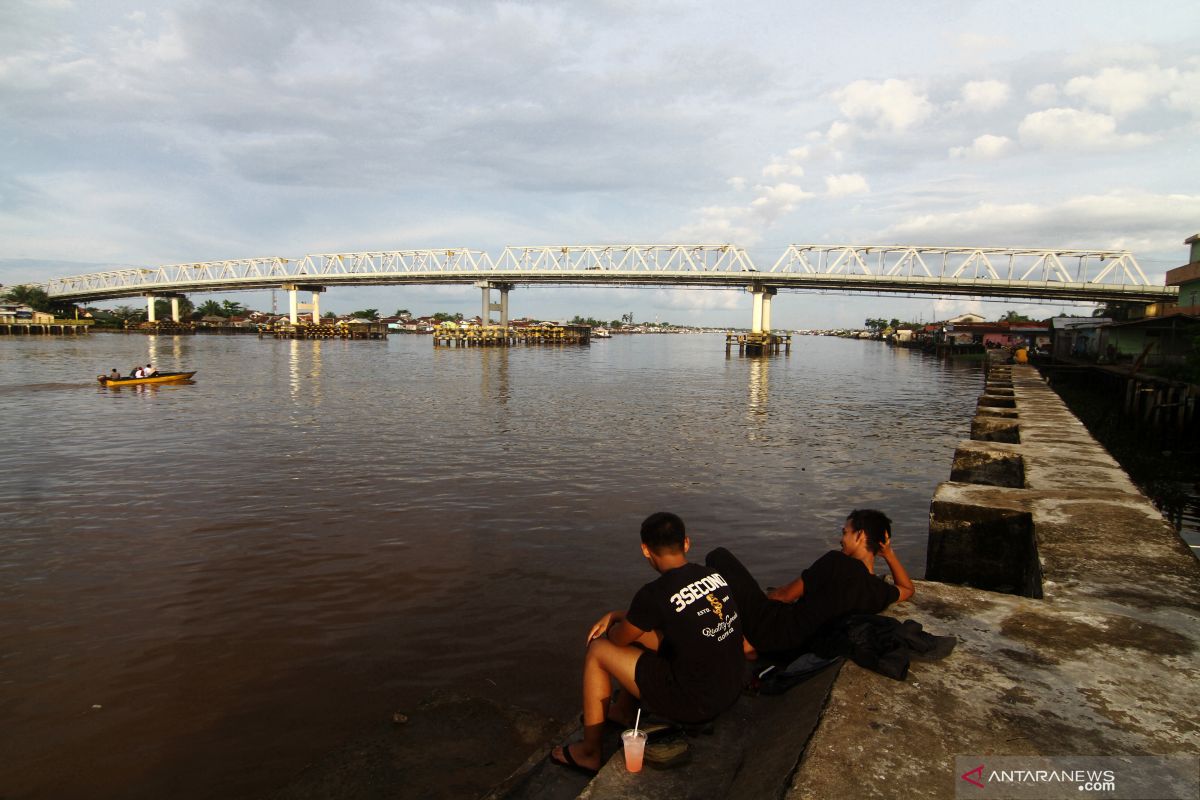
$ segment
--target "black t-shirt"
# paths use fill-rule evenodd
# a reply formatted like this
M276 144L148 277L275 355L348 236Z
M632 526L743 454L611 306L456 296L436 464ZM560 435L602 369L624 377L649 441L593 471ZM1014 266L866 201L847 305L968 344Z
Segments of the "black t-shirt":
M876 614L899 599L898 588L877 576L872 574L861 561L838 551L829 551L801 573L804 586L803 596L791 607L795 624L807 635L811 635L828 622L848 614Z
M744 669L741 620L732 592L718 571L698 564L688 563L665 573L638 590L625 617L629 623L644 631L658 631L661 639L659 655L670 663L672 673L681 688L719 706L740 691Z

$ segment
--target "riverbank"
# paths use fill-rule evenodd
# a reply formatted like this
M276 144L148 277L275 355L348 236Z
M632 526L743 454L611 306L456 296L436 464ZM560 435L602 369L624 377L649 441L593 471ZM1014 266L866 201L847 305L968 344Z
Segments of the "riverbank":
M1051 386L1097 441L1106 448L1128 473L1134 482L1175 525L1191 545L1200 544L1200 458L1200 444L1196 443L1193 422L1187 421L1193 437L1182 436L1168 426L1157 427L1146 420L1145 415L1125 411L1125 386L1134 376L1112 367L1079 365L1056 368L1052 366L1041 368ZM1147 377L1146 381L1161 381Z
M577 795L582 798L749 797L778 796L794 800L835 797L954 797L961 778L955 757L1127 756L1176 753L1191 758L1191 772L1168 774L1152 796L1189 797L1196 793L1195 755L1200 749L1200 565L1160 514L1031 367L1021 365L990 371L971 435L955 454L951 480L939 485L932 504L927 571L947 582L918 581L914 601L889 610L889 615L922 623L928 632L958 637L956 652L943 661L913 664L906 681L896 681L847 663L826 690L772 698L745 698L718 722L714 736L692 739L693 762L672 771L628 774L618 752ZM545 769L541 751L495 797L577 796L564 790L528 792ZM775 716L790 703L799 703L784 719ZM802 719L816 711L815 730Z

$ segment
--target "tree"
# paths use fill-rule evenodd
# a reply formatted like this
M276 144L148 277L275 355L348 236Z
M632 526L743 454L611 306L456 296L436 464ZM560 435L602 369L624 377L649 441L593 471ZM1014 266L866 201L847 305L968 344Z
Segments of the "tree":
M5 301L29 306L36 311L48 311L50 300L44 289L33 285L18 285L9 288L2 297Z
M161 320L171 319L171 304L169 299L157 299L155 302L155 309L156 319ZM179 312L181 319L190 316L195 309L192 302L186 297L181 297L178 302L179 308Z
M377 320L379 317L378 309L374 308L352 311L350 316L354 318L372 320Z
M336 319L337 315L331 311L326 311L321 318L324 319Z
M114 318L123 323L141 320L145 318L145 311L133 307L128 305L120 305L111 312Z
M1015 322L1028 322L1032 321L1031 318L1014 310L1008 310L1000 317L999 321L1012 323Z
M411 318L412 315L409 309L399 309L395 312L394 316L401 318Z
M224 316L222 307L216 300L208 299L195 310L203 316Z
M245 313L246 309L241 303L236 301L225 300L221 302L221 315L227 317L233 317Z

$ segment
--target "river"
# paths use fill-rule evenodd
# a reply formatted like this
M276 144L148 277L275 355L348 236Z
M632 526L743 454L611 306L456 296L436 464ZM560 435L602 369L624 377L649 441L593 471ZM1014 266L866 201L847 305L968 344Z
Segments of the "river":
M638 550L637 525L651 511L673 510L687 522L697 557L718 544L732 548L767 585L786 581L836 542L848 510L876 506L893 516L897 552L915 575L922 574L930 497L948 475L955 444L966 437L983 380L980 365L948 362L874 342L798 336L791 355L761 359L727 358L719 335L624 335L582 347L434 350L428 337L398 336L378 342L299 341L213 336L170 337L95 333L88 337L8 337L0 341L0 789L4 797L254 797L286 783L299 769L378 719L440 687L500 699L563 718L578 704L578 673L587 625L653 577ZM198 370L197 383L107 390L91 376L149 361L162 370Z

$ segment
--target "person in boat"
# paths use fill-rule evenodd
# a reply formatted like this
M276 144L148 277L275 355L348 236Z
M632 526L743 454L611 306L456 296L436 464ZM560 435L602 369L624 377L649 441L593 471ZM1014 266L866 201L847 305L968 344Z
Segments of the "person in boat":
M111 373L107 376L107 380L117 381L121 379L120 373L114 368L109 372Z
M747 657L755 658L758 653L785 653L799 651L828 623L849 614L877 614L891 604L908 600L916 593L912 582L891 546L891 520L877 509L853 510L842 525L840 550L830 550L788 584L766 593L739 560L725 548L718 548L706 555L705 564L720 571L727 580L743 616ZM892 574L893 584L875 574L875 561L882 557Z
M141 366L135 366L130 370L129 379L138 379L143 377L142 370Z
M641 552L659 577L637 591L627 611L612 611L603 615L589 630L583 672L583 741L557 746L550 755L555 763L593 774L601 764L602 728L607 719L632 728L637 699L644 707L679 723L707 722L731 706L740 694L745 670L740 613L726 581L719 572L688 561L686 555L691 545L681 518L669 512L657 512L646 519L641 525ZM614 680L623 688L617 701L610 704Z
M153 377L158 374L158 370L148 363L145 367L143 371L143 377Z

